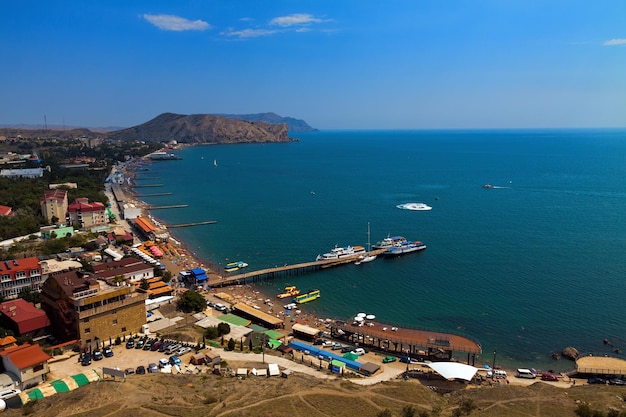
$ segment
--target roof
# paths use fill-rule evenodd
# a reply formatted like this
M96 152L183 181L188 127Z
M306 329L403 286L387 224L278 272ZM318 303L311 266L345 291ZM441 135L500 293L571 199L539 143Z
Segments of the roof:
M296 323L292 325L292 331L306 334L310 336L314 336L318 335L321 331L321 330L305 325L297 323Z
M41 269L39 263L38 257L27 257L29 258L14 259L10 260L0 261L0 275L9 274L14 280L17 272L24 272L27 278L31 276L31 271L36 271L41 274Z
M261 321L274 327L278 326L283 324L283 320L272 315L265 313L245 304L241 303L238 303L233 306L235 310L240 311Z
M460 363L454 362L434 362L430 363L426 363L426 365L433 369L436 372L446 379L461 379L471 381L478 370L476 367Z
M12 212L12 208L8 206L6 206L0 205L0 215L5 216L9 216Z
M23 370L48 361L52 357L42 351L39 345L31 345L25 342L25 344L8 349L0 353L0 356L8 358L18 369Z
M51 322L45 312L35 307L34 304L28 302L20 298L0 303L0 314L17 325L17 327L20 334L23 334L50 326Z
M217 316L218 320L234 325L243 326L249 326L251 322L249 320L233 314L225 314L218 317Z
M87 203L88 200L83 198L74 200L76 201L72 204L68 205L68 212L72 213L75 212L86 212L105 211L105 207L103 203L99 202Z
M148 219L141 217L136 217L134 220L136 224L140 229L146 233L148 233L156 231L157 229Z

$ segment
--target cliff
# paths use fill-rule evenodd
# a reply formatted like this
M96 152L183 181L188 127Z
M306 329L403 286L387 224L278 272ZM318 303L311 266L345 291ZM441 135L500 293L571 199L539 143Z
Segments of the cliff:
M277 142L289 142L288 129L286 123L274 124L263 122L252 122L239 120L213 115L204 114L184 115L169 113L164 113L149 121L137 126L108 133L110 139L123 141L140 140L148 142L166 142L174 140L180 143L196 144L201 143L244 143Z
M218 116L239 120L242 120L252 122L265 122L273 124L286 123L290 133L305 132L317 132L319 130L312 127L303 120L290 117L283 117L271 112L267 113L247 114L218 114Z

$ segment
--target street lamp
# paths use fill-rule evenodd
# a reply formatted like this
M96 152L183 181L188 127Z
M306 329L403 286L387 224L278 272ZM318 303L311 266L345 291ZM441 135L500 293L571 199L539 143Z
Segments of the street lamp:
M496 356L497 352L496 348L494 346L493 356L493 360L492 369L495 369L496 360Z

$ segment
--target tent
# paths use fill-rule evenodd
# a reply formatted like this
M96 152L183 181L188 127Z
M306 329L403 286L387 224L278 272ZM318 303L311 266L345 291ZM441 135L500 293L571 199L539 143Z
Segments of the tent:
M454 362L434 362L425 364L446 379L462 379L467 381L471 381L478 370L476 367L460 363Z

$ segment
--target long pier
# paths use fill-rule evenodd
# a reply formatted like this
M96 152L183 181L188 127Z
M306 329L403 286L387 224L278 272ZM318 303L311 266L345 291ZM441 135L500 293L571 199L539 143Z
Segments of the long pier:
M149 210L163 209L178 208L185 208L189 206L188 204L179 204L177 205L172 205L154 206L150 206L146 209Z
M171 195L174 193L170 192L162 192L164 193L159 193L141 194L135 194L136 197L143 197L162 196Z
M156 187L162 187L165 185L163 184L136 184L131 187L132 188L139 188Z
M232 285L246 284L248 282L256 282L271 279L285 275L300 275L306 273L312 272L316 270L328 268L350 263L357 261L360 255L354 255L336 259L315 261L270 268L229 276L224 276L218 277L210 276L208 284L213 287L222 287ZM370 250L371 255L379 255L383 253L385 249Z
M180 224L175 224L169 225L166 227L170 228L173 228L188 227L200 225L215 224L218 222L216 221L202 221L200 222L196 222Z

